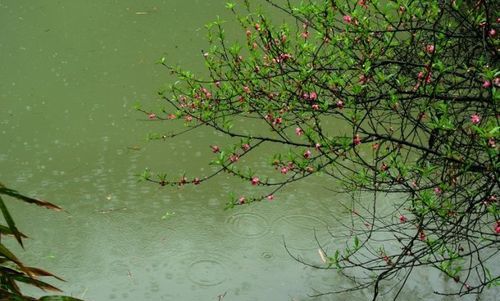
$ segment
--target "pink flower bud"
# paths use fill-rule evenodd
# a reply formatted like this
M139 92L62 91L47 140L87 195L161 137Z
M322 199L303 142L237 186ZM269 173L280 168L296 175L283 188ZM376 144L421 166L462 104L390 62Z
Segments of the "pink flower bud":
M492 148L495 148L496 146L496 142L494 138L489 138L488 141L488 146Z
M434 193L438 196L439 196L443 193L442 192L441 188L437 187L434 188Z
M285 166L281 168L280 172L284 175L289 171L287 167L285 167Z
M337 108L342 109L344 108L344 102L342 100L338 100L336 103Z
M259 184L260 183L260 179L257 177L253 177L251 180L251 184L254 186Z
M482 87L486 89L491 87L491 82L487 80L486 79L483 83Z
M310 150L306 150L303 155L303 156L305 159L309 159L311 156L311 152Z
M419 232L419 240L424 241L426 240L426 236L424 232L421 230Z
M352 22L352 17L348 15L344 15L346 16L343 16L343 21L349 24Z
M355 146L361 144L361 139L359 133L358 135L357 133L353 139L353 143Z
M472 114L474 115L471 115L470 119L472 123L476 125L480 123L480 116L476 114Z
M211 148L213 153L216 153L220 152L220 148L216 145L212 145L210 146Z
M295 132L297 136L301 136L303 134L303 130L300 128L298 126L295 130Z

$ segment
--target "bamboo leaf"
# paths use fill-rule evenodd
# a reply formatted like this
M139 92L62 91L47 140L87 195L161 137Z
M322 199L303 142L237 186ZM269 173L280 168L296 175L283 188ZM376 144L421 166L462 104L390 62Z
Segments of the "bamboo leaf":
M65 281L65 280L49 272L39 268L33 267L25 267L25 269L30 271L33 274L37 276L48 276L53 277L61 281Z
M24 296L20 296L19 294L15 294L8 291L2 288L0 288L0 301L36 301L36 299Z
M0 209L2 212L4 218L7 223L9 228L11 232L15 237L19 244L23 247L22 238L20 233L16 226L14 221L7 208L2 198L0 196ZM4 189L2 188L0 188L0 189Z
M61 211L63 209L62 208L56 205L49 202L32 198L25 196L21 194L15 190L7 188L0 183L0 194L4 194L21 200L28 203L35 204L42 207L53 210L57 211Z
M37 300L42 301L82 301L81 299L73 298L74 297L62 296L45 296Z
M8 227L3 225L0 225L0 233L6 235L15 235L11 232L13 231ZM20 236L23 238L29 238L26 235L21 232L19 232Z
M11 277L11 278L17 281L33 285L43 290L55 291L56 292L62 292L60 289L45 282L37 279L22 275L15 275Z
M2 244L0 242L0 255L1 255L13 262L20 267L24 267L23 265L13 253L9 250Z

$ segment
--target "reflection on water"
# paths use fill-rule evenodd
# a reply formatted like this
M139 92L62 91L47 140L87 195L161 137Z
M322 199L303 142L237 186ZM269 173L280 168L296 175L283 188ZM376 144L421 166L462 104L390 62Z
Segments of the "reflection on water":
M0 1L0 106L0 181L25 193L45 198L64 207L66 212L54 213L8 201L20 228L31 237L26 243L26 252L13 247L27 263L43 267L65 278L68 282L56 283L68 294L90 300L215 300L224 294L224 301L271 300L311 300L306 296L316 290L327 291L334 285L350 285L334 271L317 271L299 264L286 253L285 242L290 252L319 264L318 244L330 251L343 245L331 239L341 223L349 223L351 216L339 204L338 196L325 189L320 177L277 195L275 201L223 211L227 191L250 190L249 183L241 183L223 175L200 187L163 188L137 182L137 176L145 167L167 171L171 177L181 176L183 171L193 175L204 174L212 154L207 145L222 142L222 138L205 129L179 139L147 143L145 137L149 131L169 132L182 125L149 121L133 110L136 100L155 108L160 106L155 92L171 79L166 71L153 63L165 53L169 61L196 70L204 63L198 52L205 47L203 25L218 15L227 16L222 3L196 0L44 1ZM408 300L443 300L430 294L428 288L450 284L432 276L409 282ZM349 296L324 296L316 300L366 300L364 293L354 293ZM255 161L256 168L262 167L262 162Z

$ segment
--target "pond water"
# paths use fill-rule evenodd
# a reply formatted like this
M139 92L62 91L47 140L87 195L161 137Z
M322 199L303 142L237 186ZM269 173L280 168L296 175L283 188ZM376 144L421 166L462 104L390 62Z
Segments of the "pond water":
M292 259L284 247L284 241L292 253L320 264L315 234L329 251L343 244L329 239L328 231L344 231L340 224L351 217L339 204L349 196L335 194L324 188L332 184L319 177L291 188L278 195L275 201L223 211L229 191L251 191L249 183L241 183L223 175L197 187L163 188L137 181L137 175L147 167L166 171L177 178L184 170L191 174L207 174L212 155L208 144L223 143L223 138L206 129L164 142L147 142L146 135L152 131L172 131L181 125L149 121L133 108L137 100L152 108L159 108L156 91L172 80L166 70L154 63L165 54L168 61L196 71L204 65L200 52L206 46L204 25L218 15L230 19L222 1L175 0L41 1L1 0L0 5L0 181L29 195L41 197L62 206L66 211L60 213L18 204L9 200L8 204L22 231L29 236L24 250L11 246L26 263L47 269L64 278L68 282L52 282L70 295L88 300L212 300L238 301L261 300L311 300L308 295L350 284L334 271L319 271L305 266ZM432 294L432 290L455 285L432 274L421 273L411 279L403 300L444 300ZM370 292L357 292L350 295L326 296L312 300L367 300Z

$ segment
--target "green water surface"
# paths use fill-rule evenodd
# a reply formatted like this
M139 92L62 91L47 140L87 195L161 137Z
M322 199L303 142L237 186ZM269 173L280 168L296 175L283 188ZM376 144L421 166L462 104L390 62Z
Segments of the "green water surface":
M149 121L133 108L137 100L154 110L160 106L155 92L172 80L167 71L155 63L164 54L169 62L197 71L202 70L203 62L200 51L207 47L203 25L219 15L228 19L233 18L224 8L224 1L172 0L58 0L0 0L0 180L8 186L61 205L66 211L57 213L12 202L7 203L21 230L29 236L25 251L11 245L28 264L42 267L64 278L67 282L52 282L70 295L88 300L213 300L236 301L265 300L311 300L307 295L351 284L334 271L313 270L292 259L283 247L285 241L291 252L320 265L314 232L329 252L343 246L343 242L333 241L328 233L346 231L340 225L351 217L339 204L347 196L335 194L323 188L332 184L319 177L289 188L273 201L224 211L228 191L250 192L252 187L223 175L197 187L163 187L137 181L137 175L147 167L168 172L173 177L181 176L183 171L193 175L205 175L211 170L207 163L213 158L208 145L225 141L207 128L166 142L147 142L146 137L150 131L168 132L180 128L180 124ZM444 300L432 294L432 290L455 285L436 276L417 273L408 284L403 300ZM320 297L312 300L368 300L370 293ZM264 167L268 158L263 155L256 162ZM240 29L229 28L235 35ZM41 296L44 292L32 291Z

